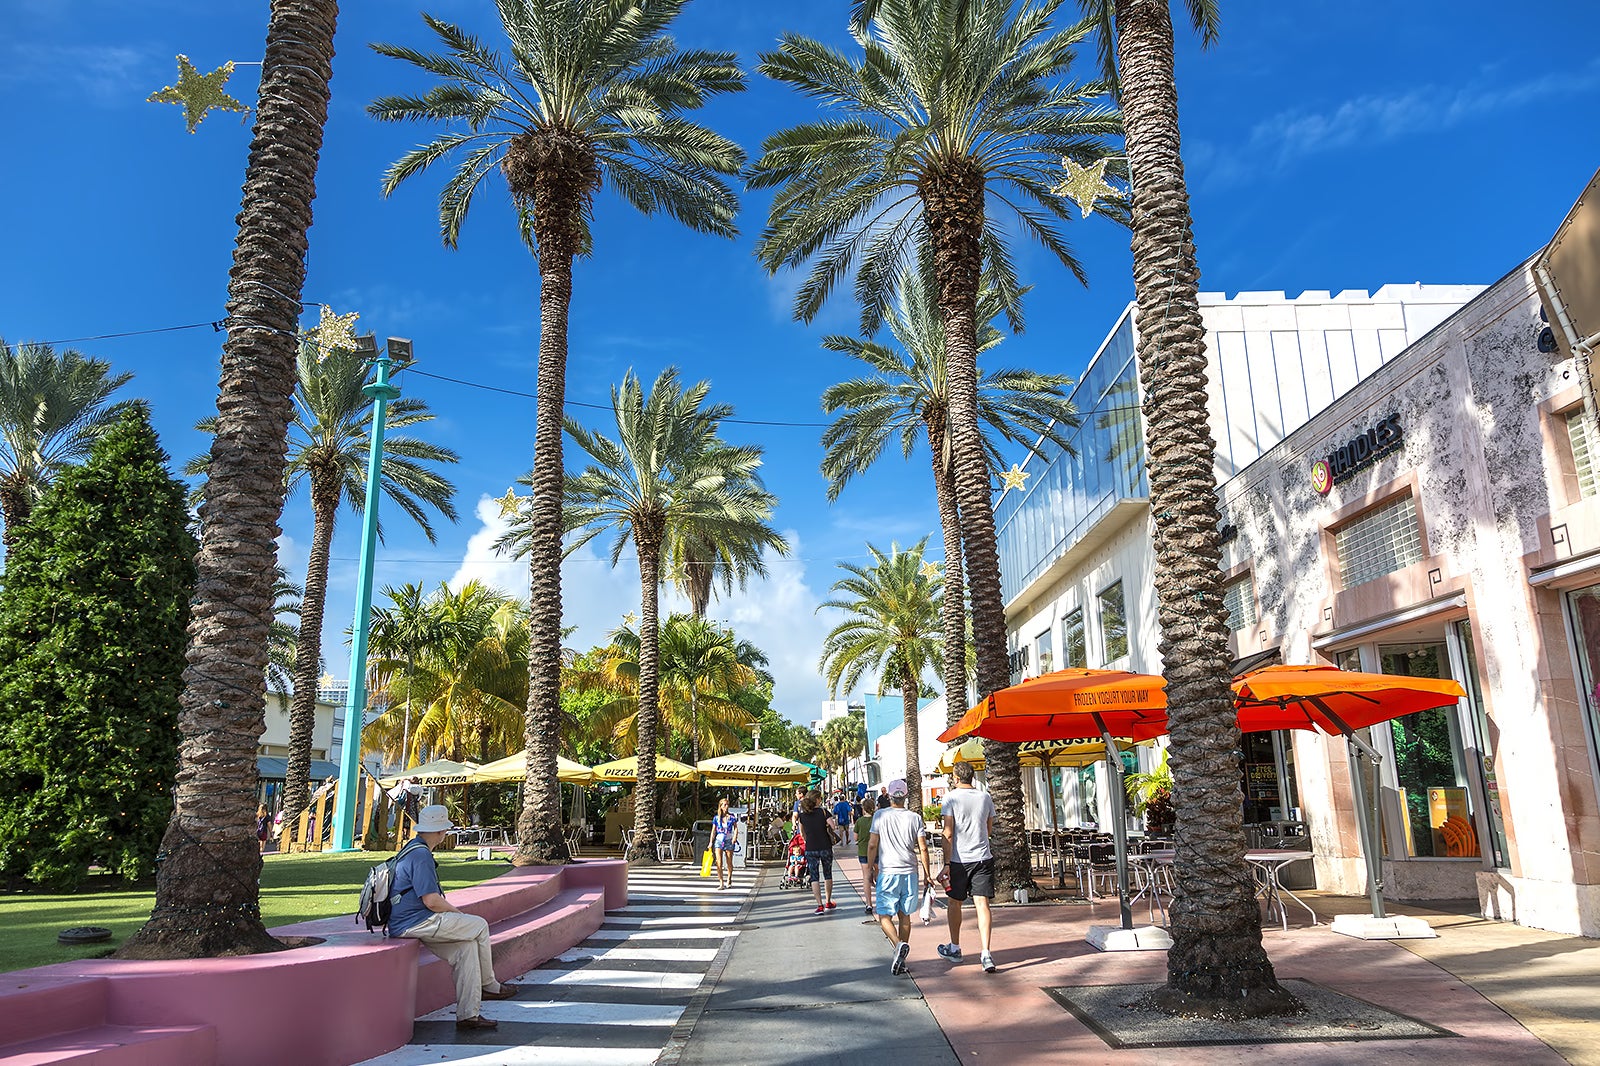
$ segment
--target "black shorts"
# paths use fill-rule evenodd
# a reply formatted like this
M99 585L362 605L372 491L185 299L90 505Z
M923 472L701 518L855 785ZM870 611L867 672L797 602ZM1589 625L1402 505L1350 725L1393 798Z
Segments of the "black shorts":
M979 896L991 899L994 897L994 861L992 857L972 862L950 862L950 886L946 894L952 899L962 901L971 896Z

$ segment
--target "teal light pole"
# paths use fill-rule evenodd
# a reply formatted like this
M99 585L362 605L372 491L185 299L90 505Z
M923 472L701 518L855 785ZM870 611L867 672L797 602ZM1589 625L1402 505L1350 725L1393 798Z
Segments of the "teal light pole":
M367 702L366 667L381 482L381 466L387 403L401 394L399 388L388 383L392 355L398 353L408 362L412 350L409 339L388 338L386 349L376 357L376 380L363 388L364 394L372 398L374 405L367 474L367 492L363 515L363 537L358 569L357 592L340 763L340 775L334 815L331 851L353 850L361 739ZM360 338L375 351L375 338Z

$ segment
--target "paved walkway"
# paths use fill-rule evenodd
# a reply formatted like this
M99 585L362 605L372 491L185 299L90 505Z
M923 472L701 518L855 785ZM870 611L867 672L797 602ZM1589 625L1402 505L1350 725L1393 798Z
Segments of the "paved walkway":
M987 975L976 965L976 923L969 911L962 933L968 961L952 965L934 953L946 936L942 910L928 927L914 920L909 978L889 975L889 945L866 915L857 887L861 871L851 855L838 866L835 911L814 916L809 890L780 889L781 866L742 873L737 888L724 893L687 864L654 868L630 876L630 903L585 944L518 980L533 986L511 1001L485 1003L485 1013L501 1022L497 1033L457 1035L448 1009L419 1020L413 1045L371 1062L383 1066L446 1062L469 1065L726 1066L874 1066L1003 1062L1008 1066L1050 1063L1249 1063L1344 1064L1356 1061L1600 1066L1600 941L1540 932L1439 908L1395 907L1399 912L1423 914L1442 934L1436 941L1360 942L1308 923L1266 930L1265 942L1280 978L1303 978L1450 1030L1458 1038L1114 1050L1042 991L1046 987L1162 981L1164 953L1096 953L1083 941L1089 924L1115 921L1114 903L997 906L994 944L999 973ZM1361 909L1362 900L1302 893L1321 915Z

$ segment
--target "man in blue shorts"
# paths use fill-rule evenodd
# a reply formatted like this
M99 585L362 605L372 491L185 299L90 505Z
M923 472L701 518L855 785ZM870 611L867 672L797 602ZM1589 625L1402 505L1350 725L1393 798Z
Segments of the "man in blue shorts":
M932 874L921 814L906 809L907 786L905 780L897 779L888 785L890 807L875 813L868 844L867 876L875 879L875 910L879 923L892 945L891 975L906 974L912 913L919 906L918 868L926 880Z

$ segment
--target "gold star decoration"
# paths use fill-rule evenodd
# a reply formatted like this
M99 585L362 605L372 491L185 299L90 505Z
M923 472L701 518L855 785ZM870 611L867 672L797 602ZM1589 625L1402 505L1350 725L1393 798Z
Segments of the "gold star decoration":
M1090 164L1079 166L1070 159L1064 157L1062 162L1067 174L1067 178L1054 188L1054 193L1070 198L1079 206L1085 219L1093 212L1097 200L1114 198L1118 191L1105 180L1105 172L1108 162L1107 158L1101 158Z
M623 617L624 625L631 628L637 623L637 616L635 612L629 611Z
M921 575L927 580L932 581L937 579L940 575L939 566L936 562L930 560L924 562L919 571Z
M307 332L307 337L318 349L318 362L325 359L336 351L354 351L357 345L354 329L360 314L355 312L345 315L335 314L329 305L321 305L318 325Z
M1001 474L1001 479L1006 491L1014 489L1019 491L1023 489L1026 481L1031 472L1024 470L1016 463L1011 468Z
M498 499L501 517L515 517L519 511L520 499L515 493L514 486L508 488L505 496Z
M194 134L198 125L211 109L248 113L249 107L228 94L224 88L235 67L231 60L208 74L201 75L185 55L180 54L176 57L179 65L179 75L177 83L152 93L146 101L176 104L183 107L188 133Z

